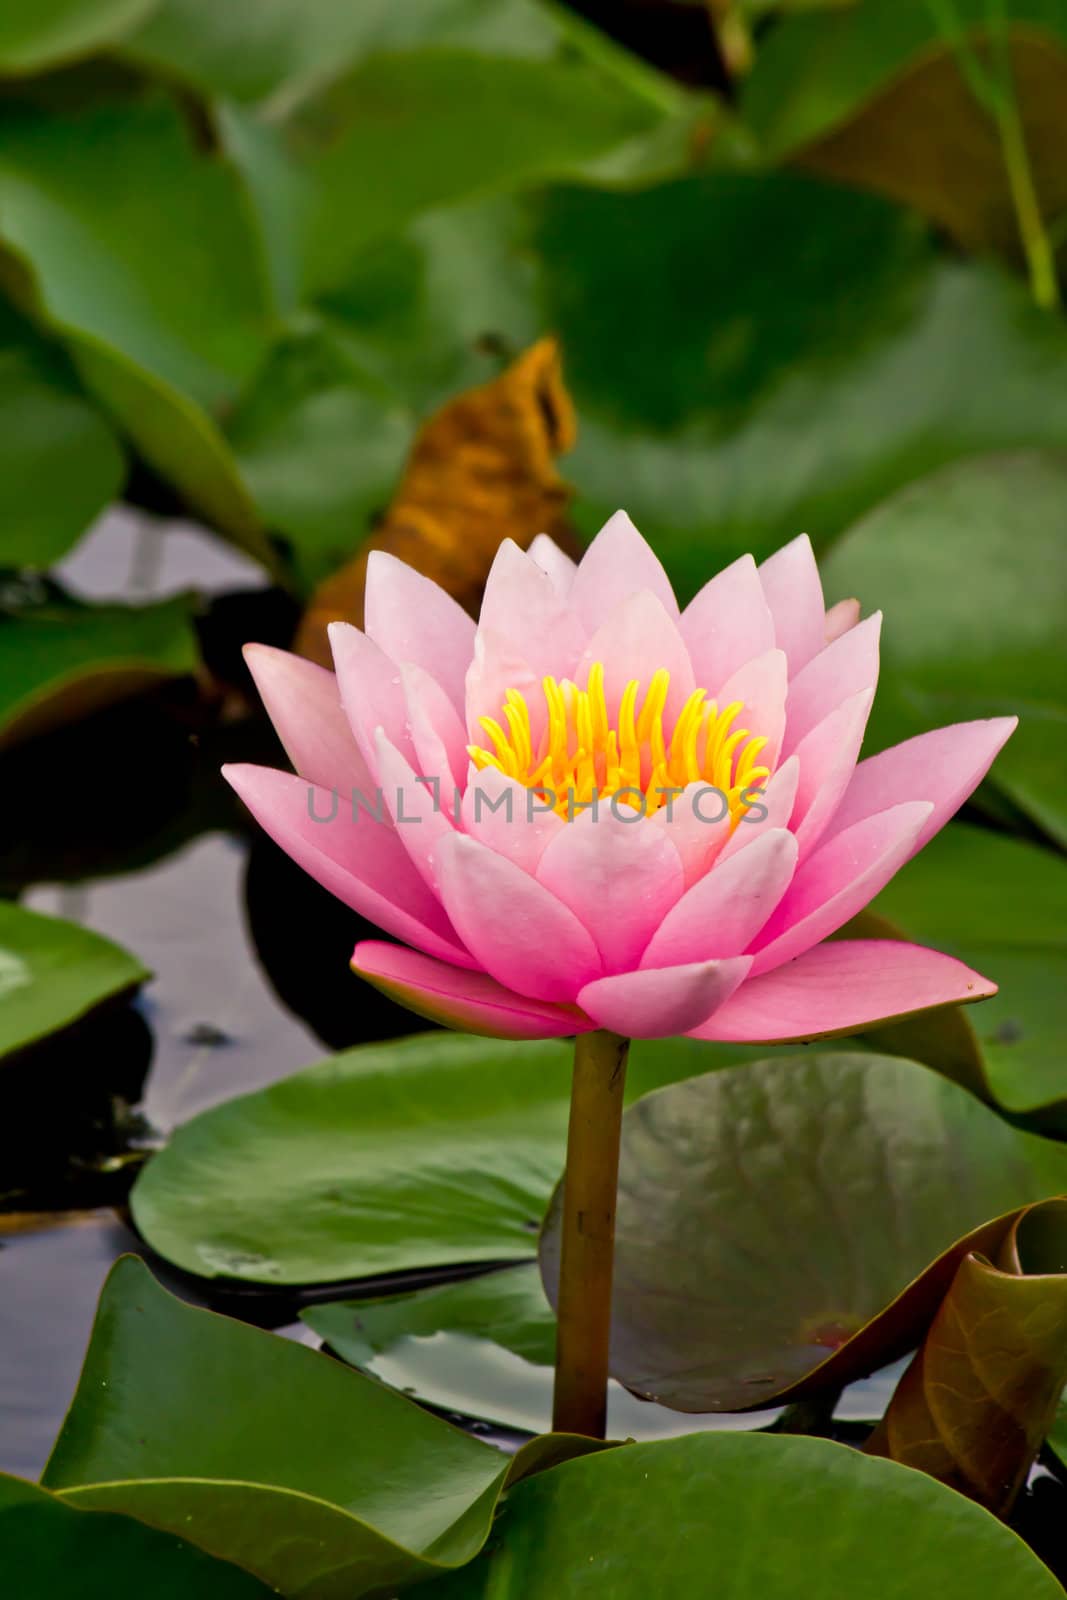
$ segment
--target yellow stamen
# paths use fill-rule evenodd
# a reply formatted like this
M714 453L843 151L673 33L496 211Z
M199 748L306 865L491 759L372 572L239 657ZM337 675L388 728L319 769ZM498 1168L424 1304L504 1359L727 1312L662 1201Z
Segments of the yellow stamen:
M743 793L766 782L771 768L756 763L768 740L734 725L744 708L738 701L720 710L704 689L696 688L688 697L668 733L665 718L671 676L663 668L654 673L642 698L638 680L628 682L621 697L617 718L612 726L605 694L603 664L592 665L584 690L570 680L542 679L544 702L543 730L535 741L530 707L521 692L510 688L504 696L503 723L489 716L479 720L493 748L470 745L467 749L477 769L492 767L537 793L543 802L551 795L556 813L568 818L595 796L604 801L626 789L618 803L639 811L651 815L669 801L666 792L699 782L720 790L727 798L735 825L746 808Z

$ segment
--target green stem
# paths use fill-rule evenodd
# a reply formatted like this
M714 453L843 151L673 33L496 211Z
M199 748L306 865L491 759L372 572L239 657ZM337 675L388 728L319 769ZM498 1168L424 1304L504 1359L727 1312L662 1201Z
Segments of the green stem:
M582 1034L576 1039L563 1203L553 1430L601 1438L605 1437L615 1219L624 1084L629 1040L605 1030Z
M1004 161L1029 274L1032 295L1036 304L1043 309L1056 309L1060 304L1060 294L1053 249L1045 227L1035 187L1022 124L1015 98L1013 93L998 109L997 120Z

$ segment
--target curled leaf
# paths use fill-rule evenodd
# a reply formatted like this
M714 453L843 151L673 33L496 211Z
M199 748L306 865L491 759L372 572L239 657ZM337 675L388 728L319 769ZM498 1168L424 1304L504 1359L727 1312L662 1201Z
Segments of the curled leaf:
M435 580L468 609L475 609L497 546L508 536L524 547L541 531L569 544L564 514L571 492L556 470L555 457L573 445L576 431L573 407L563 381L558 347L552 338L539 340L493 381L456 397L426 423L417 439L396 496L379 527L354 558L315 590L298 632L294 648L315 661L330 665L326 626L338 618L361 623L367 559L373 550L386 550Z
M989 1256L972 1251L964 1256L921 1346L900 1381L886 1414L865 1447L868 1453L890 1458L930 1474L1000 1515L1007 1515L1053 1422L1060 1394L1067 1379L1067 1199L1053 1199L1021 1210Z

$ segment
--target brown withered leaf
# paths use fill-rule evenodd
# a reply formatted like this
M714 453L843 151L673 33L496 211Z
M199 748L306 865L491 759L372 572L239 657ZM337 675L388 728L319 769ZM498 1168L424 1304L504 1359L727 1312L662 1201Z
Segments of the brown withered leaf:
M966 83L951 49L938 44L912 63L838 127L797 155L796 164L821 176L880 192L940 223L966 250L994 250L1015 260L1020 257L1018 226L997 128ZM1060 157L1067 128L1067 52L1051 33L1015 26L1009 43L1011 68L1039 203L1046 218L1057 218L1067 207L1067 168ZM975 40L976 53L988 59L988 47Z
M435 580L469 610L475 613L491 562L501 541L509 536L524 548L542 531L570 550L575 545L564 518L571 492L555 467L555 457L572 446L576 431L573 407L564 383L557 341L545 337L525 352L496 379L450 400L420 431L398 491L384 519L355 557L314 591L294 642L298 652L326 666L331 662L325 627L338 618L361 624L367 558L373 550L386 550Z
M1053 1199L1028 1207L1017 1216L991 1259L973 1250L964 1256L922 1344L899 1383L886 1414L865 1446L868 1453L890 1458L934 1476L999 1515L1006 1517L1050 1428L1067 1376L1067 1199Z

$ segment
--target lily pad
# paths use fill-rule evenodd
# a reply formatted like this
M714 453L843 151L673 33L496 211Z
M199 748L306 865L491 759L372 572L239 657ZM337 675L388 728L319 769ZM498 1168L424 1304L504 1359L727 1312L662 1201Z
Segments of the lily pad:
M373 1376L435 1408L481 1419L502 1428L538 1435L550 1428L557 1320L545 1296L536 1262L525 1262L452 1284L380 1299L332 1302L302 1311L302 1320L339 1356ZM613 1439L652 1439L693 1431L693 1419L638 1399L613 1380L608 1383L607 1435ZM741 1418L707 1417L695 1426L760 1427L770 1420L774 1413L753 1413Z
M195 673L200 656L192 620L192 599L186 595L145 606L104 605L88 606L64 599L48 600L0 618L0 746L11 745L118 702L171 678Z
M613 1600L645 1600L652 1594L700 1595L713 1592L733 1600L794 1600L798 1594L847 1595L857 1600L913 1600L914 1595L935 1593L947 1600L966 1600L974 1594L996 1594L999 1600L1053 1600L1063 1592L1053 1576L1013 1532L977 1506L920 1473L863 1456L827 1440L756 1434L700 1434L670 1441L629 1446L596 1458L561 1465L515 1488L494 1528L492 1546L467 1570L426 1590L435 1600L583 1600L610 1595Z
M931 1474L1001 1516L1008 1516L1052 1423L1067 1374L1067 1200L1053 1200L1023 1210L1004 1237L992 1260L973 1252L964 1257L915 1358L901 1378L887 1412L864 1447L868 1453L889 1458Z
M883 670L868 736L873 749L950 720L1018 712L1021 725L998 759L993 782L1061 843L1067 842L1067 696L1063 667L1063 617L1067 609L1067 454L1036 452L960 463L904 489L847 531L822 567L827 593L857 595L866 609L883 608L886 618L882 644Z
M911 937L956 955L998 982L1001 992L969 1013L979 1042L988 1097L1013 1112L1025 1113L1047 1108L1050 1127L1060 1127L1067 1105L1067 1074L1062 1051L1063 1001L1067 986L1067 866L1057 853L954 821L908 864L874 902L875 910L890 918Z
M534 1257L540 1217L564 1162L572 1051L554 1041L518 1044L441 1033L352 1049L259 1092L217 1106L178 1129L169 1145L149 1162L135 1186L130 1200L139 1231L162 1256L193 1273L277 1284L332 1282L431 1266ZM694 1041L678 1040L636 1045L627 1078L631 1097L724 1059Z
M1013 1220L1004 1214L1067 1190L1067 1147L1014 1130L962 1088L918 1065L897 1058L843 1053L762 1061L668 1086L636 1103L623 1117L611 1372L636 1393L684 1411L744 1410L843 1385L901 1356L919 1342L964 1254L992 1248ZM541 1242L542 1273L551 1299L558 1281L559 1191L546 1216Z
M186 1600L194 1593L198 1600L266 1600L274 1591L240 1568L212 1559L194 1545L145 1525L131 1516L85 1514L33 1484L0 1473L0 1541L7 1571L18 1574L19 1600L49 1600L70 1590L76 1580L78 1600L142 1600L149 1594L156 1600Z
M271 318L262 248L239 177L227 163L196 149L181 111L169 97L150 95L136 100L105 100L65 116L27 105L7 108L0 126L0 240L23 274L37 313L68 340L82 379L152 464L172 477L189 502L262 560L271 553L215 426L219 415L234 399L266 352Z
M119 39L142 20L153 8L158 0L6 0L0 19L0 75L11 75L33 72L72 61Z
M4 418L0 444L0 566L46 568L65 553L94 518L117 496L123 482L125 466L122 450L108 422L83 394L68 361L0 304L0 413Z
M109 940L86 928L0 900L0 1059L72 1023L105 1002L132 991L150 975L135 958Z
M299 1344L176 1301L134 1256L116 1264L105 1286L81 1381L41 1482L75 1507L122 1512L193 1541L208 1553L244 1567L291 1600L345 1600L373 1592L383 1593L470 1560L483 1543L503 1486L549 1460L589 1446L590 1441L539 1440L515 1463L384 1387Z

